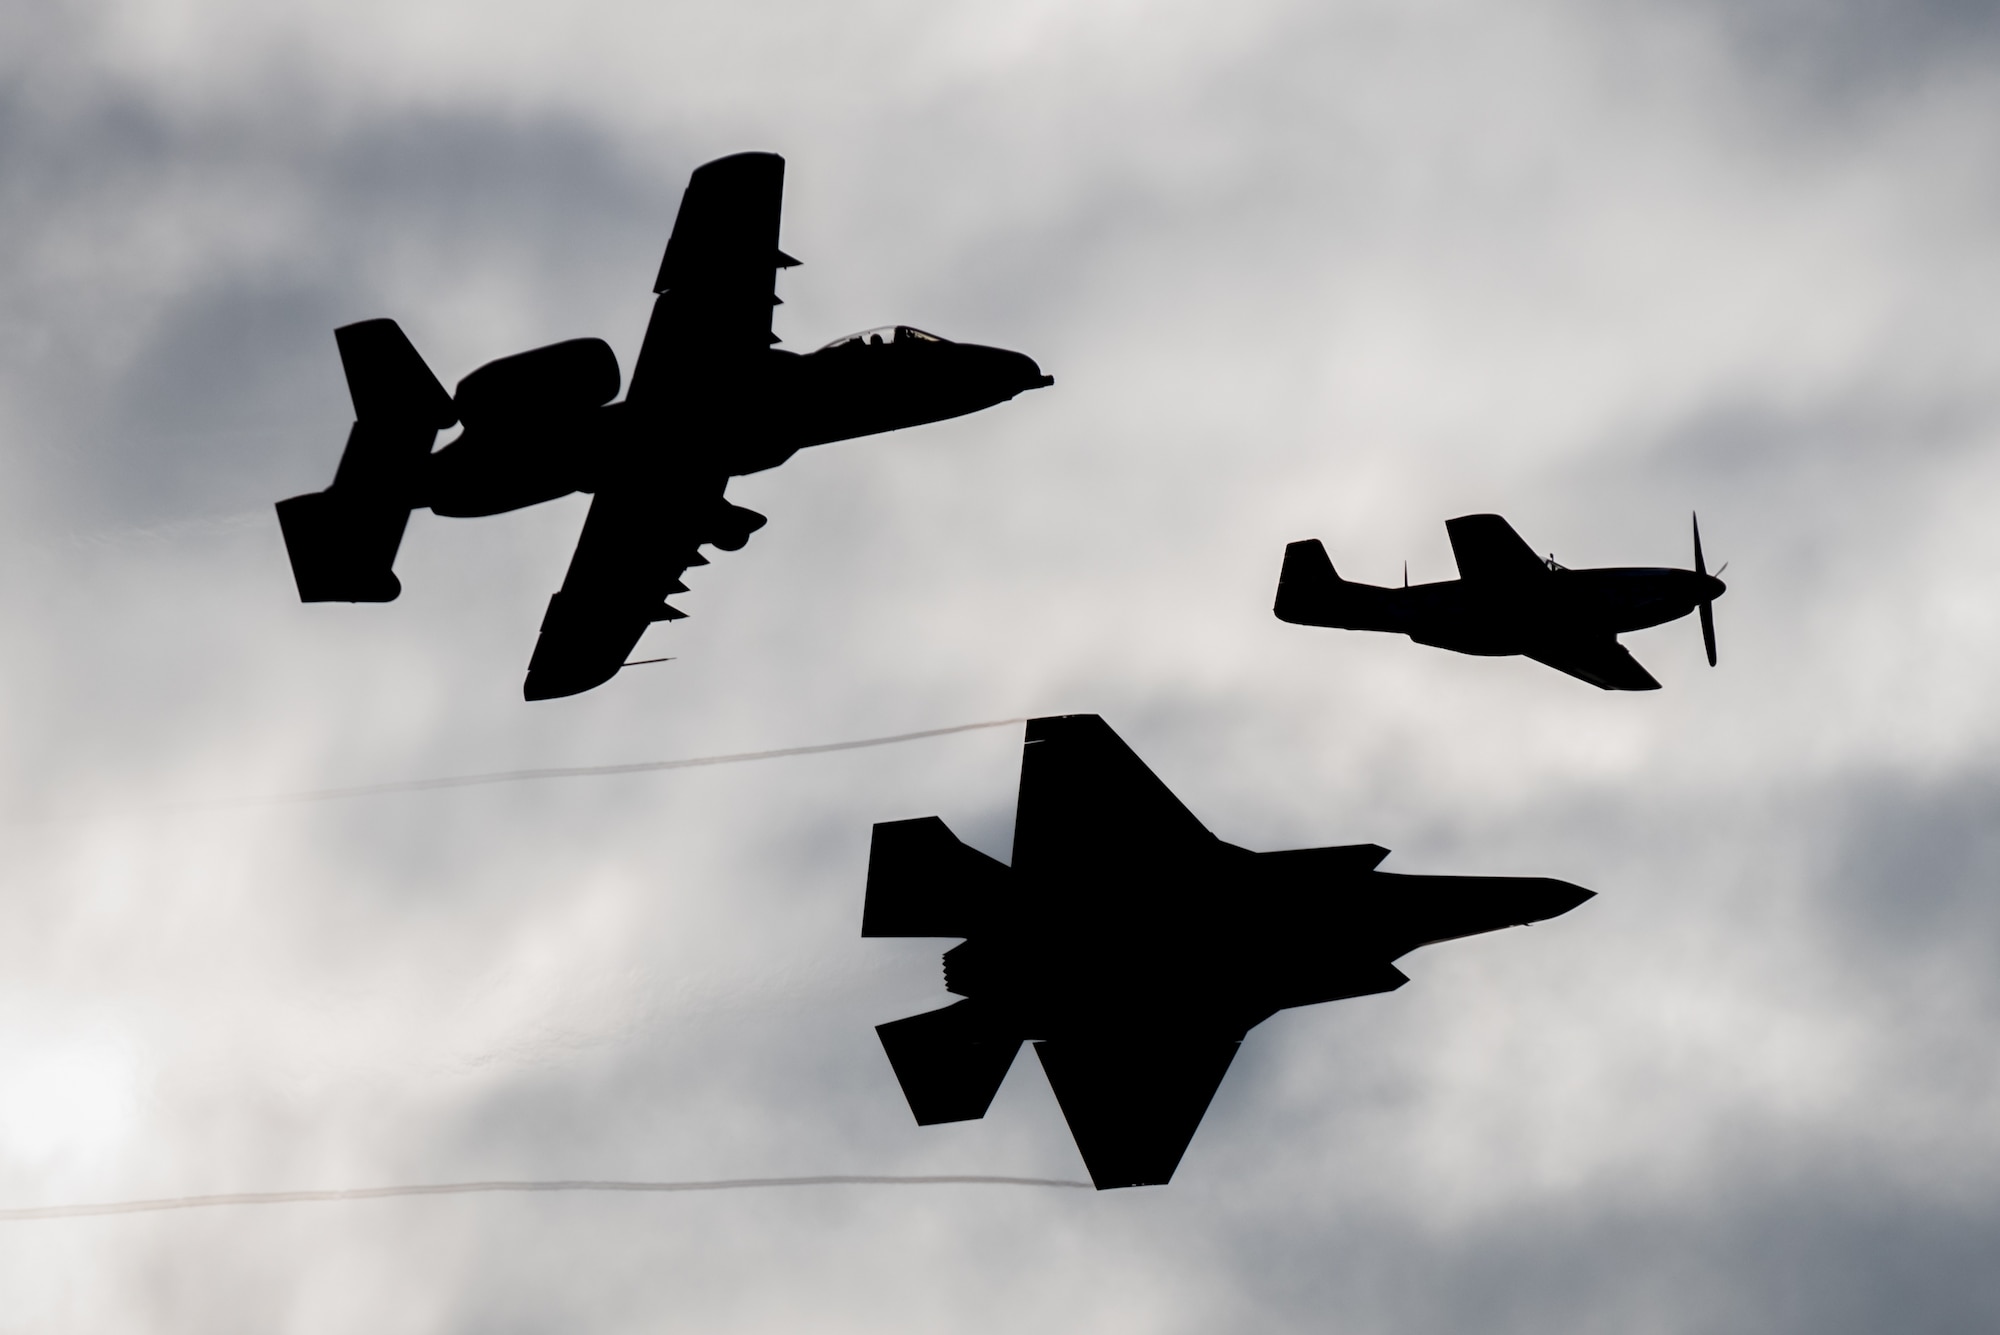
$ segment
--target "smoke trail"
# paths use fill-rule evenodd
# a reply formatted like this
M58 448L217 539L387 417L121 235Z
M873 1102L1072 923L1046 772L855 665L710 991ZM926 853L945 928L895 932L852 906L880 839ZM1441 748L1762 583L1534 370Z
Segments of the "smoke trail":
M579 767L538 768L314 790L257 797L212 800L175 804L171 810L194 810L270 804L296 803L514 782L626 774L712 766L876 747L1026 722L1018 717L942 727L884 736L761 751L679 759Z
M216 1194L102 1203L49 1206L0 1210L0 1222L27 1221L194 1209L236 1205L267 1205L351 1201L404 1197L494 1193L609 1192L626 1193L683 1193L747 1189L849 1185L982 1185L1087 1189L1091 1184L1075 1180L989 1175L825 1175L670 1182L569 1180L535 1181L495 1181L408 1185L340 1190Z
M517 782L616 775L706 767L869 748L1024 723L1026 717L1013 717L837 742L722 755L592 766L540 768L400 781L255 796L178 802L128 814L142 816L328 801L373 796ZM3 822L10 825L31 825L101 818L96 816L16 817Z

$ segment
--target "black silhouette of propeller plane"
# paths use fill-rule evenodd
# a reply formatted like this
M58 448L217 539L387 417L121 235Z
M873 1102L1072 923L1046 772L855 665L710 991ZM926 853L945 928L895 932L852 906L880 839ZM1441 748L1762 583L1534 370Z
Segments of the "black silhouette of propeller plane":
M688 568L706 564L700 545L738 551L767 519L723 499L729 478L776 467L802 448L965 415L1053 383L1028 356L949 340L904 325L853 335L804 356L771 347L775 271L799 263L778 248L784 162L772 153L745 153L709 162L691 176L655 283L655 308L622 402L617 358L602 339L574 339L501 359L474 370L448 396L394 320L375 319L335 331L357 418L331 487L278 503L278 514L302 601L384 602L401 593L393 565L411 509L458 517L493 515L582 491L594 496L563 586L550 600L524 686L528 700L579 694L612 678L649 624L685 615L667 603ZM464 433L432 452L437 432L462 422Z
M1292 542L1286 550L1273 611L1279 619L1297 624L1406 634L1415 642L1479 656L1523 655L1606 690L1655 690L1661 686L1615 637L1620 633L1655 626L1698 611L1708 663L1717 664L1712 603L1727 587L1705 569L1697 519L1694 523L1694 570L1651 568L1570 569L1536 555L1501 516L1483 513L1450 519L1446 525L1460 574L1459 580L1392 588L1350 582L1339 577L1319 539Z
M1023 1041L1032 1041L1096 1187L1102 1189L1169 1182L1246 1032L1279 1010L1394 990L1409 980L1392 962L1422 945L1554 918L1591 898L1593 892L1553 879L1400 875L1375 870L1389 851L1373 844L1254 853L1211 835L1098 715L1035 718L1027 723L1011 866L966 846L935 816L874 826L862 930L863 937L963 937L943 958L945 987L962 1001L878 1027L879 1037L919 1125L983 1118Z

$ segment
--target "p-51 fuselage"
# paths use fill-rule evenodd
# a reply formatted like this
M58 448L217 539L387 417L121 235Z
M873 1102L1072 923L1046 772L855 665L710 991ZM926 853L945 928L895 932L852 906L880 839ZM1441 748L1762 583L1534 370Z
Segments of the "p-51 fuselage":
M1724 591L1717 578L1675 568L1602 568L1573 570L1551 565L1546 578L1515 581L1500 587L1460 579L1397 588L1350 584L1341 623L1344 628L1402 633L1419 643L1479 656L1520 655L1553 635L1611 635L1644 629L1682 618Z
M1500 515L1465 515L1446 522L1461 576L1457 580L1399 588L1368 585L1341 579L1318 539L1296 541L1287 548L1274 607L1278 619L1298 624L1405 634L1418 643L1478 656L1524 655L1607 690L1651 690L1660 685L1615 639L1618 634L1658 625L1698 611L1709 664L1716 662L1712 604L1726 587L1705 569L1697 524L1694 528L1695 569L1616 567L1571 570L1536 555Z

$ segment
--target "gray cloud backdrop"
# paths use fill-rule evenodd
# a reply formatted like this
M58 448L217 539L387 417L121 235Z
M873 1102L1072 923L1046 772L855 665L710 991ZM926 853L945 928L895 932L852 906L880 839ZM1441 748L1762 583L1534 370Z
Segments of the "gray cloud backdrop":
M1404 992L1280 1016L1253 1033L1172 1188L1115 1193L861 1186L703 1196L399 1200L0 1225L0 1332L1303 1331L1960 1332L2000 1319L2000 1086L1990 1037L1999 1021L2000 539L2000 32L1983 4L1303 3L426 4L150 0L16 9L0 20L0 688L0 1205L490 1178L1081 1171L1051 1094L1024 1059L983 1123L915 1128L870 1027L942 1000L934 945L857 939L869 824L933 812L996 853L1009 841L1019 735L1005 730L735 768L168 815L161 804L435 775L774 748L1026 713L1102 712L1222 836L1257 848L1377 840L1400 870L1560 875L1602 894L1558 923L1420 953ZM698 573L686 620L641 647L679 658L572 701L520 704L521 667L584 510L580 498L484 522L416 518L389 607L298 606L269 502L328 479L350 416L330 328L379 314L399 318L448 384L490 356L594 332L632 358L678 191L699 161L749 147L789 156L781 334L797 349L891 319L1032 352L1059 384L979 417L816 451L731 490L774 520L744 551ZM1714 673L1689 622L1632 637L1664 692L1610 697L1538 667L1275 623L1267 608L1283 543L1315 534L1354 578L1445 577L1444 517L1491 508L1568 564L1685 563L1690 509L1730 573Z

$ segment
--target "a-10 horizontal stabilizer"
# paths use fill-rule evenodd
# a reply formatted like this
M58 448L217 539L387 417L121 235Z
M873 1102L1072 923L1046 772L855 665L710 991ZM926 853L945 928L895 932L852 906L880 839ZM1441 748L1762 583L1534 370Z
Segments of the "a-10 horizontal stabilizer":
M398 597L402 587L392 568L408 520L409 508L379 503L333 490L299 495L277 503L276 509L301 602L388 602Z
M1000 1035L989 1026L975 1001L961 1001L941 1009L879 1025L876 1030L919 1126L983 1118L1010 1067L1022 1041L1020 1034Z
M1168 1184L1239 1047L1240 1038L1193 1034L1136 1035L1112 1031L1036 1042L1036 1051L1097 1189Z
M862 929L863 937L961 937L969 935L981 920L983 907L1004 890L1009 870L996 860L962 843L938 817L879 823L873 829Z

